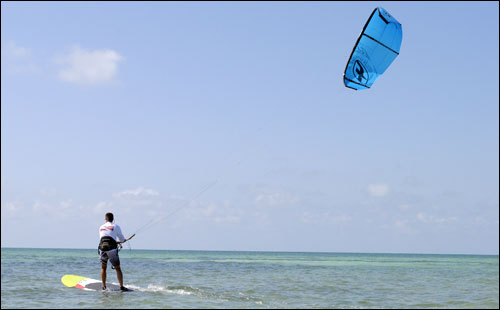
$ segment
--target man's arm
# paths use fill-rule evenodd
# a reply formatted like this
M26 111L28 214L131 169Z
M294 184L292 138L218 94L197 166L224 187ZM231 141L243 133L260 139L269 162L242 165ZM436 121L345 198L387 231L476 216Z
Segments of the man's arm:
M119 244L119 243L123 243L125 241L125 237L123 235L121 231L121 228L117 225L115 225L117 238L120 240L116 242Z

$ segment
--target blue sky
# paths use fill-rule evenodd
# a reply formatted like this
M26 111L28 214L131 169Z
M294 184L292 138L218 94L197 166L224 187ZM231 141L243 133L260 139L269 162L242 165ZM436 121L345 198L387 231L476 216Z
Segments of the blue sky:
M139 232L131 245L136 248L165 249L499 254L499 11L498 2L466 2L110 2L1 2L1 247L45 247L96 248L99 227L106 211L111 211L127 236L155 218L163 220ZM342 75L353 46L374 7L382 6L403 24L403 40L400 55L370 90L356 91L343 87Z

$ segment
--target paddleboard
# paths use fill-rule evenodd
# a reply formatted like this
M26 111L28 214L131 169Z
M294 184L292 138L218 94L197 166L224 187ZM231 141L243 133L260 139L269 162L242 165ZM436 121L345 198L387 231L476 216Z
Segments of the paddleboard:
M74 275L65 275L61 278L61 282L68 287L75 287L83 290L92 291L101 291L102 281L80 276ZM119 284L110 283L106 283L107 291L121 291ZM133 291L133 290L129 288L129 291Z

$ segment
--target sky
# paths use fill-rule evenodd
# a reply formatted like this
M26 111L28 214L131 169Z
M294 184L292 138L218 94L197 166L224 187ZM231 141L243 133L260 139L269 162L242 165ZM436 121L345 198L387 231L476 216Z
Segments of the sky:
M375 253L499 254L499 2L26 2L1 2L1 247L96 248L105 212L113 212L126 237L137 232L130 246L137 249L350 252ZM343 86L342 75L353 47L368 17L376 6L383 7L402 24L403 39L399 56L369 90L356 91Z

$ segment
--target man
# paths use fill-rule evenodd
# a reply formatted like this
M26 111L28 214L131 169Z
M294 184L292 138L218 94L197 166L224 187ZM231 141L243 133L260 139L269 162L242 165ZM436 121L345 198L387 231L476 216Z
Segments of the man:
M120 266L120 262L118 254L118 246L126 240L123 235L119 226L114 223L114 217L112 213L106 213L105 218L105 224L101 225L99 229L100 239L99 248L98 246L100 256L101 266L102 290L106 290L106 271L108 258L112 265L112 268L116 270L118 280L122 291L128 291L128 289L123 286L123 275ZM119 241L116 241L118 237Z

